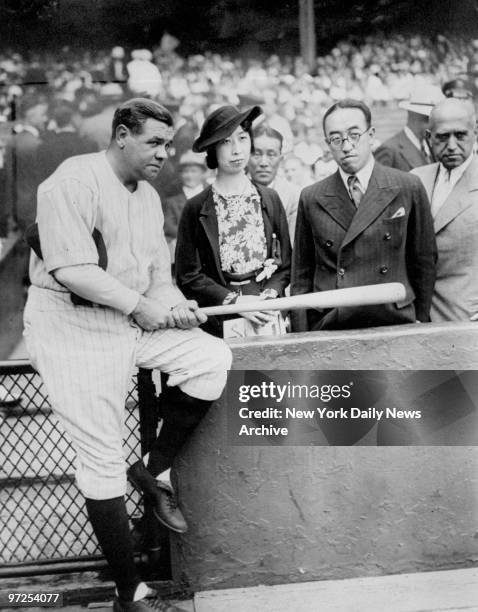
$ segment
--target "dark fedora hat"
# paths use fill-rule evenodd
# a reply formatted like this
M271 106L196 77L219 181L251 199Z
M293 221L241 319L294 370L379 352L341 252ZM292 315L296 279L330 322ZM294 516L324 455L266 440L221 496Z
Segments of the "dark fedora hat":
M220 107L211 113L206 119L203 125L199 136L195 141L193 145L192 150L197 153L205 151L210 146L231 135L237 127L247 121L251 123L263 112L260 106L254 106L242 112L235 107L230 105Z

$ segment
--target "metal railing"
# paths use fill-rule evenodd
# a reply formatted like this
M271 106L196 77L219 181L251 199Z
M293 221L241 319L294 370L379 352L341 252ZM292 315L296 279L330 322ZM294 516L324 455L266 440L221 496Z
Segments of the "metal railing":
M0 576L47 573L54 567L54 572L84 569L104 565L100 550L86 514L84 499L77 487L74 478L74 453L67 435L63 430L52 412L40 377L26 360L0 362L0 385L19 400L16 404L0 405ZM125 428L124 451L127 463L135 462L146 450L156 433L158 421L157 399L150 371L140 370L132 381L125 407ZM151 522L149 509L144 507L142 497L130 487L125 498L138 554L147 554L149 561L155 563L154 572L159 577L169 578L169 556L167 536Z

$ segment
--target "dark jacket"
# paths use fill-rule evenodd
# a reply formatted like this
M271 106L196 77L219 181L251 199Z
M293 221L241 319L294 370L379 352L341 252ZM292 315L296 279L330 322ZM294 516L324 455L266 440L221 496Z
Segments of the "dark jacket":
M176 277L178 285L188 299L195 299L201 307L221 304L230 291L221 270L219 249L217 220L211 187L207 187L204 191L187 201L179 224L175 258L176 266ZM281 263L273 275L263 282L262 289L273 288L282 296L290 281L291 248L286 215L279 197L274 190L256 185L261 201L267 247L267 258L272 257L273 233L279 241L281 253ZM213 333L220 333L218 321L208 321L207 329Z
M368 187L357 210L349 197L339 172L303 190L299 204L295 240L291 287L291 295L357 286L393 282L403 283L406 289L406 299L394 304L373 306L338 308L320 312L315 310L299 311L293 314L293 330L358 328L429 320L430 307L435 279L436 245L428 198L422 184L413 175L375 164Z
M412 143L403 130L402 130L380 145L374 153L375 159L383 165L401 170L407 172L416 167L422 166L429 163L427 157Z

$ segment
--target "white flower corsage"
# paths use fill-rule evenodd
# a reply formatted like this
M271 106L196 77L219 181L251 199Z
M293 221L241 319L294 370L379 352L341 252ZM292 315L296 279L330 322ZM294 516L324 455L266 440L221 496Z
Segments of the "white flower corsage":
M255 280L260 283L262 280L269 279L272 275L278 268L278 264L274 263L274 259L270 258L265 260L263 266L263 270L257 275Z

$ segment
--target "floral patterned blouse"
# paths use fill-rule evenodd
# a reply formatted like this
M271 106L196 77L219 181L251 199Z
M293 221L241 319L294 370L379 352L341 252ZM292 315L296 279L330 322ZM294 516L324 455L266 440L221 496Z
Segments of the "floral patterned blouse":
M213 187L213 196L218 224L220 261L222 270L230 273L245 274L262 268L267 256L267 247L263 219L261 209L261 200L256 188L251 184L250 192L242 195L223 196Z

